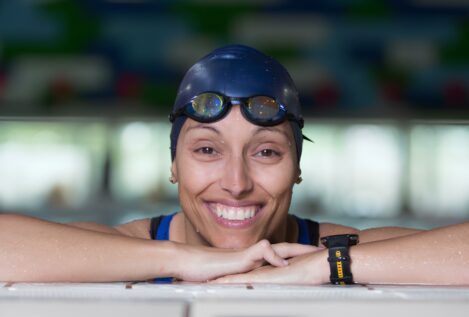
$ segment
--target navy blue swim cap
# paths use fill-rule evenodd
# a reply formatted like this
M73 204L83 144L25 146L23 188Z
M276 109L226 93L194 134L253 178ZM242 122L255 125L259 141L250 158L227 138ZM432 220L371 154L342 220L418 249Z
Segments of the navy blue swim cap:
M214 50L194 64L186 73L180 85L173 109L173 113L187 105L196 96L205 92L216 92L229 97L250 97L260 95L269 96L285 106L288 112L293 115L298 121L302 121L301 110L297 89L287 70L277 61L251 47L240 45L229 45ZM182 115L173 122L171 134L171 157L174 161L176 153L177 140L181 129L187 117ZM302 150L303 137L299 123L295 121L289 121L292 128L296 146L297 157L299 163Z

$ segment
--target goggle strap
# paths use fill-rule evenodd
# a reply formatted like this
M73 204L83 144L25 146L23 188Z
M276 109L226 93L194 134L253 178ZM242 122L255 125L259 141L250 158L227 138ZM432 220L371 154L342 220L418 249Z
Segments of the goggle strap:
M303 139L313 143L315 142L303 134L302 135Z

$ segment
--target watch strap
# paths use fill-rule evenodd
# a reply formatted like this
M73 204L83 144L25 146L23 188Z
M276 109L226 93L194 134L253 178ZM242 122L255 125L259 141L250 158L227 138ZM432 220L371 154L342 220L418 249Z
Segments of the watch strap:
M328 260L331 272L330 279L331 283L338 285L353 284L353 276L351 270L351 260L349 254L349 246L354 245L358 243L358 236L354 234L346 234L342 235L337 235L324 237L320 240L328 249Z
M348 247L337 247L329 248L329 252L328 263L329 261L331 275L330 276L330 280L332 284L341 285L349 284L353 284L353 276L351 272L350 263L350 258L348 252Z

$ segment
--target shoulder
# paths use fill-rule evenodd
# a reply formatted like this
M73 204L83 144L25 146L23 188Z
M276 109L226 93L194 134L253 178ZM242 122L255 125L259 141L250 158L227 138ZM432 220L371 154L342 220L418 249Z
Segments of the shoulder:
M160 218L160 221L166 220L165 226L167 226L168 230L173 230L173 224L180 222L181 221L172 221L177 220L179 213L175 213L168 215L163 215L159 217L139 219L123 224L115 226L114 229L120 233L127 236L136 238L145 239L152 239L151 233L152 219ZM159 222L158 226L162 224Z
M338 224L326 223L320 223L320 230L319 228L320 237L343 234L357 234L360 232L358 229L351 227Z
M124 235L131 237L143 239L151 239L150 234L150 228L151 218L144 218L146 219L141 219L118 225L114 227L117 231Z
M299 241L301 241L306 232L309 232L312 245L318 245L321 237L333 235L346 234L357 234L360 232L355 228L338 224L326 223L319 223L313 220L301 218L295 216L298 222L299 236Z

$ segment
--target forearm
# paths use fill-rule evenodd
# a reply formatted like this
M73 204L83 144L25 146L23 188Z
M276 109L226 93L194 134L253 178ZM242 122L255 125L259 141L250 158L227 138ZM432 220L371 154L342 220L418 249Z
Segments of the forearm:
M136 280L144 280L159 276L167 276L174 273L171 269L172 258L176 252L174 242L162 242L128 237L120 235L95 232L65 225L48 222L33 218L14 215L0 215L0 281L24 281L51 282L56 281L79 282L90 282Z
M422 230L410 228L394 227L383 227L381 228L374 228L362 230L358 232L360 239L360 243L366 243L380 240L391 239L405 236L417 233L422 232Z
M66 223L65 225L77 228L88 230L105 233L112 234L121 234L119 231L112 227L110 227L103 225L95 223L87 222L73 222L69 223Z
M352 272L357 283L383 283L394 284L398 283L423 284L436 284L469 285L469 227L469 223L465 223L447 227L421 232L397 238L361 244L350 248L350 253L352 260Z

